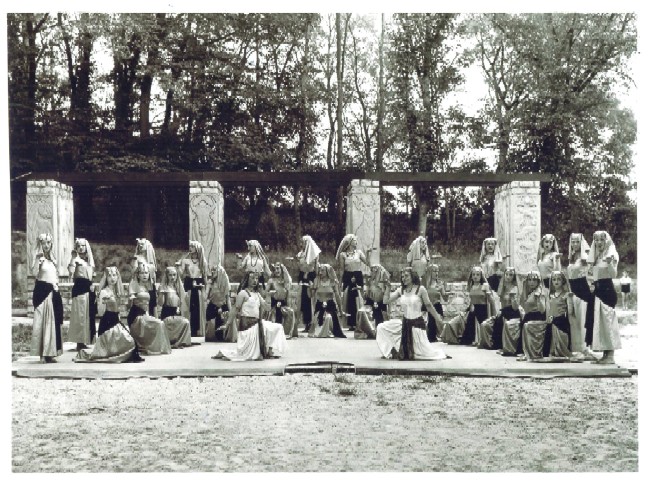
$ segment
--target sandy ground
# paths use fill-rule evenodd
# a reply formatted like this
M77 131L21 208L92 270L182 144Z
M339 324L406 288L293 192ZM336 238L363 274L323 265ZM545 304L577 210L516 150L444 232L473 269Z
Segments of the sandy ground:
M296 374L277 377L198 378L107 380L50 380L13 378L12 430L13 434L12 467L13 472L121 472L125 471L306 472L376 471L573 472L638 471L638 378L594 379L518 379L435 377L407 377Z

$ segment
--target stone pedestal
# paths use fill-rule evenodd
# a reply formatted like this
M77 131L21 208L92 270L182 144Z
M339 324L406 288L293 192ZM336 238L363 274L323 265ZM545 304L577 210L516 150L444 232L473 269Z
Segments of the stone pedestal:
M190 235L189 239L198 241L203 245L207 261L210 267L223 263L224 257L224 211L223 188L217 181L190 181L189 208L189 219Z
M381 209L378 181L362 180L354 179L351 183L348 189L346 223L346 233L350 233L354 234L358 237L360 249L365 251L372 248L377 248L370 253L370 264L380 263L380 237Z
M494 216L494 232L499 244L506 265L515 267L517 274L523 275L532 270L537 268L537 252L541 236L541 203L539 182L527 181L515 181L502 186L496 190Z
M56 259L60 278L64 281L68 278L67 266L71 256L71 252L74 248L74 230L73 193L71 187L52 180L27 181L27 194L26 241L28 273L31 278L35 277L31 266L33 261L38 235L42 233L52 233L54 255Z

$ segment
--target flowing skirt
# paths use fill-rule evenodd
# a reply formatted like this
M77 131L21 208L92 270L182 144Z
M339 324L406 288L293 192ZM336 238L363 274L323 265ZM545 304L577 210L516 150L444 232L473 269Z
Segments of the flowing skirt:
M185 305L181 307L184 309L183 316L189 320L191 331L191 336L205 336L206 318L206 303L205 296L201 287L194 287L193 283L204 285L204 278L194 278L186 277L184 280L184 290L186 291L185 300Z
M33 303L34 309L32 333L31 348L31 355L41 357L56 357L62 354L62 342L61 327L63 323L63 307L61 297L59 292L54 290L53 285L42 281L36 280L33 292Z
M376 328L374 323L370 316L373 310L362 308L357 311L357 319L356 326L354 332L354 339L376 339Z
M309 286L302 284L300 284L300 311L302 315L302 322L308 330L312 322L314 310L312 300L309 295ZM298 282L301 283L309 283L314 281L316 276L315 271L309 272L305 274L303 271L300 271L298 277Z
M571 338L572 325L569 318L564 315L553 317L551 333L552 333L551 337L550 356L568 358L572 357Z
M474 304L474 309L467 314L465 328L459 342L462 345L472 345L477 342L478 335L477 335L479 324L488 318L488 304Z
M131 335L135 340L139 348L145 353L149 355L155 355L171 353L171 345L164 322L148 315L140 308L133 304L126 319L129 323Z
M298 330L296 322L294 309L287 305L287 300L277 300L272 297L271 302L272 311L271 314L273 322L282 324L284 328L285 336L290 339L293 337L299 337Z
M391 359L395 353L399 354L399 350L402 343L403 321L399 319L391 319L385 321L377 327L376 341L383 358ZM426 328L410 328L412 339L414 360L443 360L447 358L446 354L442 350L434 348L432 344L428 341Z
M527 360L541 359L550 355L552 331L552 324L548 323L544 320L529 320L524 323L522 334L522 342L523 352Z
M443 324L443 327L440 333L440 340L445 343L455 345L460 344L460 338L464 332L466 324L466 314L459 314Z
M515 343L513 348L512 346L512 353L516 353L516 342L520 335L519 325L517 325L515 333L510 332L508 337L504 337L505 329L505 322L514 319L520 319L521 315L518 309L513 309L512 306L506 306L501 309L494 319L491 330L491 336L492 344L491 349L496 350L503 349L504 339L509 337L509 343L514 339ZM511 330L515 327L511 326Z
M75 278L71 293L70 323L69 327L68 336L69 341L88 345L92 344L95 338L96 328L95 321L97 309L96 311L95 293L91 291L92 282L84 278Z
M122 363L131 360L132 354L135 349L136 343L129 333L120 323L102 332L97 339L95 344L91 350L81 349L78 353L74 361L80 363Z
M346 323L349 328L354 329L356 322L356 317L358 309L359 292L364 283L363 273L360 271L344 271L342 278L343 296L343 304L346 314ZM355 282L350 281L354 276Z
M336 306L334 300L329 300L325 303L318 301L315 303L315 314L318 326L322 326L324 323L324 318L326 314L330 315L332 322L332 332L334 337L341 338L346 338L346 337L341 328L337 313L336 312ZM316 328L313 333L319 333Z
M334 337L333 330L333 320L332 316L329 312L325 312L322 318L319 318L319 323L311 325L308 332L308 337L319 338L325 338Z
M240 361L263 360L265 355L275 357L281 357L285 351L286 341L283 325L263 320L261 322L237 333L237 346L235 351L219 351L216 357L231 361ZM260 333L260 325L262 326Z
M594 297L589 287L586 277L569 279L570 289L574 294L573 298L574 316L570 317L571 329L571 349L575 352L582 352L585 348L587 337L587 328L590 328L589 333L593 341L593 301Z
M595 351L605 351L621 349L621 344L618 321L615 310L615 306L617 302L617 296L612 279L604 279L596 281L594 293L594 319L592 349Z
M442 322L440 327L432 315L427 312L427 335L429 342L434 342L438 340L438 336L442 330ZM436 301L433 305L435 309L442 318L444 318L444 311L441 303Z

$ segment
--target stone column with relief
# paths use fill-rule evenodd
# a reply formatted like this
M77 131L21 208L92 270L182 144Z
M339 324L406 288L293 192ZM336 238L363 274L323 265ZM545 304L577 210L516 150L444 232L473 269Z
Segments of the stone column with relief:
M541 236L541 203L539 182L533 181L513 181L496 189L494 216L494 231L504 258L504 264L508 266L514 266L518 275L524 275L530 271L537 268L537 252Z
M210 268L223 263L224 259L224 208L223 187L217 181L191 181L189 199L189 225L190 233L189 240L197 240L203 245L206 258Z
M347 202L346 225L346 233L350 233L355 234L358 238L360 248L364 250L373 249L370 253L370 264L380 263L380 240L381 218L381 207L379 189L379 182L362 179L353 179L348 189Z

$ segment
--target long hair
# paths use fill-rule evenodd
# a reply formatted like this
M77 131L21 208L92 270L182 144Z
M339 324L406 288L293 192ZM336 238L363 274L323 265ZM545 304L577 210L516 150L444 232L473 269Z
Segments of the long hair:
M568 259L569 263L574 263L575 259L575 252L572 245L572 241L579 238L580 242L580 259L587 260L590 252L590 247L584 237L582 233L572 233L570 236L568 255Z
M47 241L52 242L54 237L49 233L40 233L36 239L36 243L35 247L32 268L36 262L36 255L42 252L45 257L43 249L43 242ZM54 254L54 247L52 246L50 250L48 255L48 259L56 266L56 260Z
M553 286L553 281L552 283L553 276L560 275L562 279L562 282L560 288L560 294L563 295L570 291L568 280L565 274L561 271L553 270L550 275L549 288L549 294L557 291Z
M416 287L421 285L421 280L419 276L412 267L408 266L404 268L403 268L400 273L400 280L402 279L401 276L402 273L407 272L410 274L413 286L417 286ZM400 282L402 290L403 292L406 288L406 285L401 280Z
M483 263L488 254L487 249L487 242L493 241L495 244L495 248L493 253L495 257L495 262L502 262L503 260L498 242L496 238L492 237L488 237L483 240L480 256L480 263Z
M543 284L541 280L541 276L540 272L536 270L532 270L527 274L523 285L522 292L522 297L521 301L526 301L531 293L535 293L542 294ZM531 290L528 282L532 280L537 280L538 284L534 290Z
M116 274L117 279L113 291L116 297L120 297L124 295L124 289L121 276L119 269L115 266L109 266L104 269L101 279L99 283L99 291L100 291L108 286L108 276L110 272Z
M204 249L202 244L198 241L189 241L190 250L196 251L198 257L198 261L199 269L203 278L207 278L208 274L208 264L204 254Z
M423 236L419 236L413 240L409 248L407 255L407 263L412 264L413 261L419 261L424 255L428 262L430 258L429 250L426 238ZM424 242L424 252L421 246Z
M594 232L591 248L588 259L588 263L595 264L601 259L608 257L612 257L613 259L614 268L617 269L619 260L619 256L612 239L608 232L601 230ZM599 251L596 246L596 239L600 238L605 237L605 246L603 250Z
M304 257L305 264L310 264L314 262L321 252L321 250L318 246L309 235L305 235L302 237L303 243L303 248L300 253L300 257Z
M472 272L476 271L480 272L481 276L481 278L479 284L486 284L487 282L483 269L481 266L473 266L470 270L468 278L467 287L468 290L470 290L474 284L472 277Z
M521 294L521 283L516 272L516 269L512 266L510 266L505 269L503 276L500 280L497 290L497 294L500 298L504 298L506 293L510 291L513 287L517 289L517 293ZM513 274L514 276L512 283L508 287L506 281L506 274Z
M356 241L358 247L358 240L356 234L346 234L343 238L339 245L336 254L335 259L338 263L340 254L347 251L351 245L352 241Z
M94 268L95 264L93 256L91 247L88 241L84 238L76 238L74 243L75 247L75 251L78 244L84 244L86 247L86 254L87 262L90 266ZM80 253L79 256L81 256Z
M427 289L432 285L434 276L434 271L437 270L439 271L439 266L433 263L429 263L426 268L425 272L422 279L422 283Z
M180 276L176 267L174 266L170 266L165 269L163 274L160 286L159 291L165 290L168 288L175 290L179 297L183 297L185 293L184 288ZM168 275L167 274L172 271L176 273L176 278L174 282L170 283Z
M537 259L539 262L546 253L544 249L544 242L548 240L552 241L551 253L555 253L559 252L559 249L557 239L551 234L546 234L541 237L538 249Z

